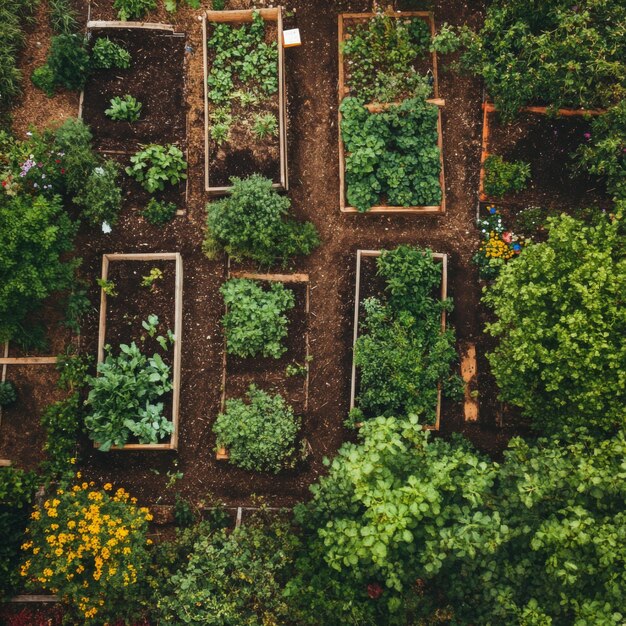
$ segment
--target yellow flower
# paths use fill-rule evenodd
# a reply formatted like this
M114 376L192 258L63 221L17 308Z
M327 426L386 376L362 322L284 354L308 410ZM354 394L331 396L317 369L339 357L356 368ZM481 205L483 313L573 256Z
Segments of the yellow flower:
M53 573L53 571L49 568L45 568L43 571L44 576L48 577L48 578L52 577Z
M37 510L35 510L31 515L31 519L35 520L39 520L40 518L40 512Z
M110 483L105 483L103 487L104 489L104 490L108 491L112 489L112 484Z

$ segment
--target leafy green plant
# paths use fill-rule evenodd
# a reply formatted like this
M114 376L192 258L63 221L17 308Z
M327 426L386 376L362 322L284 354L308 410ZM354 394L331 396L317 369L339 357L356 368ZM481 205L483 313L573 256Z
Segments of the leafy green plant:
M150 144L130 158L132 164L126 168L126 173L139 182L148 192L153 193L158 190L164 190L166 184L175 185L188 177L185 171L187 167L182 151L174 145L163 146L156 144Z
M215 10L224 10L225 8L226 0L212 0L212 9Z
M377 13L374 17L364 22L348 22L346 27L347 39L341 44L347 67L347 84L352 95L364 101L392 102L414 95L416 91L421 92L423 79L414 68L415 61L426 54L430 41L430 34L427 22L419 17L404 19L381 13Z
M72 7L69 0L49 0L49 21L52 29L56 34L70 35L78 32L79 28L78 23L78 17L76 12Z
M226 337L228 353L242 358L260 356L278 359L287 351L282 341L287 335L288 320L285 313L295 306L295 297L293 291L285 288L283 283L271 282L266 290L253 280L235 278L228 281L220 288L228 311L222 319Z
M173 202L160 201L155 198L151 198L147 205L141 214L150 224L154 225L161 226L171 221L175 217L177 210L176 206Z
M248 402L241 399L227 399L224 413L219 414L213 426L213 431L216 435L218 448L226 447L229 452L229 462L244 469L277 473L283 469L295 466L295 443L301 422L280 394L271 395L251 385L246 395Z
M441 164L437 130L438 118L437 106L427 104L423 98L408 99L396 106L390 106L381 112L371 113L356 98L344 98L340 108L342 116L341 131L346 153L346 168L347 202L361 211L366 211L386 199L390 206L435 206L440 204L442 196L440 181Z
M46 457L42 464L42 470L48 480L63 479L73 474L79 437L82 430L82 404L79 392L76 391L63 400L53 403L46 408L41 417L41 423L46 433L46 441L44 445L44 450Z
M86 82L90 67L90 57L83 37L76 34L65 34L52 37L50 50L45 64L48 69L38 73L37 81L45 87L51 82L56 87L73 91L80 91Z
M526 188L531 176L530 164L522 161L509 162L497 155L490 155L485 159L484 166L484 191L489 196L500 198L510 193L518 193Z
M175 12L178 8L178 4L179 0L165 0L164 4L165 8L168 12ZM200 0L185 0L185 2L190 8L195 9L199 9L201 5Z
M126 69L130 68L132 59L131 54L122 46L112 41L107 37L98 37L95 42L91 52L91 61L93 69Z
M44 92L49 97L53 97L56 90L56 86L55 75L48 65L45 65L35 68L31 76L31 80L34 86Z
M127 121L131 123L139 120L143 103L138 102L133 96L127 94L122 97L116 96L110 100L110 108L105 110L105 115L110 118L116 121Z
M216 242L220 244L232 258L238 259L247 257L262 263L269 264L279 260L284 262L293 256L310 254L319 244L319 236L313 224L308 222L301 224L286 218L291 204L288 198L279 194L272 187L272 181L259 175L254 175L246 179L232 178L233 190L229 197L207 204L207 231L205 239L205 245L214 249Z
M83 187L72 200L80 209L82 218L93 226L98 226L105 222L111 226L117 223L122 204L122 190L118 184L119 170L118 164L111 159L106 159L92 170L85 182Z
M117 287L114 281L101 278L96 279L96 283L108 297L115 297L119 295L117 289Z
M146 13L155 9L157 5L156 0L114 0L113 6L118 12L118 16L122 21L142 19Z
M12 382L7 380L8 381L0 381L0 407L8 406L12 404L16 401L17 397L17 393L15 387Z
M145 276L142 276L141 286L148 288L154 291L156 287L156 282L163 279L163 272L158 268L151 268L149 275Z
M271 113L262 113L264 114L259 114L254 117L253 130L256 137L260 139L264 139L271 136L278 136L278 122L275 115Z
M161 398L173 388L171 378L171 369L156 352L152 357L145 356L133 341L130 345L121 344L119 355L114 357L109 346L104 362L97 365L98 376L88 378L89 392L87 400L87 414L85 418L85 425L90 438L99 445L101 451L106 452L113 446L121 446L127 443L130 438L137 438L140 443L156 443L172 433L173 428L172 423L164 416L164 405Z
M595 224L586 224L566 215L548 220L548 241L527 246L516 261L504 267L493 285L487 291L483 301L493 310L496 320L486 325L486 331L499 342L487 356L503 400L521 408L523 414L533 421L536 428L549 434L577 427L585 427L596 432L609 432L624 426L624 405L626 401L623 364L626 354L623 337L626 332L626 310L619 304L626 289L626 264L623 246L623 229L621 218L602 218Z
M449 54L457 51L462 44L461 38L453 26L449 25L446 21L439 28L437 34L432 38L430 48L431 52L436 52L440 54Z

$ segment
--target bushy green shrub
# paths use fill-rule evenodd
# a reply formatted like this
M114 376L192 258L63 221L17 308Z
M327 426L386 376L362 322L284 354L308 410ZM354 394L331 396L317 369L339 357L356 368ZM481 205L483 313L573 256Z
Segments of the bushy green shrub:
M428 103L422 98L409 99L396 106L391 106L382 112L370 113L357 98L344 98L340 108L342 116L341 131L346 153L346 194L348 203L361 211L366 211L373 206L381 204L384 197L389 206L435 206L440 204L442 196L440 181L441 164L437 130L438 120L437 107Z
M54 86L72 91L79 91L84 87L90 68L90 59L84 38L76 34L64 34L52 37L50 50L47 58L46 65L50 73ZM43 75L40 71L39 82L46 86L48 82L48 77L42 82Z
M92 67L96 69L126 69L130 68L132 59L130 53L122 46L112 41L107 37L98 37L92 49L91 56Z
M53 97L56 90L56 84L55 75L48 65L45 65L35 68L31 76L31 80L33 85L45 93L49 97Z
M122 21L133 20L138 20L144 17L146 13L155 9L157 5L156 0L114 0L113 6L118 12L118 16Z
M0 599L11 595L17 590L19 583L20 546L24 540L24 531L27 525L30 508L37 486L37 476L33 473L10 467L0 470L0 535L2 539L0 543Z
M0 256L0 341L7 341L13 337L28 314L39 307L48 296L71 286L77 265L76 261L66 260L66 254L72 250L76 226L68 217L58 196L51 199L21 194L14 197L5 197L0 200Z
M566 215L548 220L548 241L527 246L515 262L503 267L495 282L486 293L484 301L494 312L496 320L486 326L487 332L499 341L497 347L487 355L503 400L519 407L538 429L551 433L579 426L602 432L610 432L625 425L626 387L626 345L622 339L626 334L626 308L621 304L626 288L626 261L623 244L623 228L621 219L602 218L591 226Z
M187 167L182 151L177 147L171 144L166 146L151 144L131 157L131 165L126 168L126 173L139 182L148 192L153 193L158 190L164 190L166 184L175 185L188 177L185 171Z
M278 359L288 350L281 342L287 335L288 320L285 313L295 306L295 297L293 291L285 288L283 283L271 282L266 290L253 280L235 278L226 282L220 289L228 310L222 319L227 341L227 353L245 358L260 356Z
M530 164L521 161L509 162L497 155L490 155L485 159L484 166L484 190L487 195L493 197L500 198L510 193L517 193L525 189L531 177Z
M92 147L92 134L89 128L80 118L69 118L54 132L53 149L64 154L63 161L65 168L64 180L67 191L72 197L82 191L85 183L99 164L99 159Z
M289 198L280 195L272 186L272 181L256 174L246 179L232 178L233 190L229 197L207 204L207 232L205 244L209 247L214 247L213 242L219 243L231 257L237 259L250 258L261 263L271 264L277 261L285 262L293 256L310 254L319 244L319 235L311 222L298 223L286 217L291 204Z
M79 29L78 22L78 17L72 6L68 0L49 0L49 20L51 28L56 34L69 35L77 33Z
M46 458L42 465L42 469L48 480L66 478L73 473L77 446L82 424L81 400L79 392L74 392L65 399L50 405L45 409L41 417L41 423L46 433L46 442L44 446Z
M122 203L122 190L118 185L119 167L115 161L106 158L99 166L95 167L86 180L83 187L74 198L73 202L78 205L81 210L81 217L94 226L98 226L105 222L112 226L117 223Z
M213 430L217 439L217 448L226 447L229 453L229 460L232 464L247 470L276 473L295 464L295 444L301 422L300 418L295 416L293 409L280 394L271 395L251 385L246 395L248 402L242 399L226 399L225 412L219 414L213 426Z
M16 401L17 397L17 393L15 387L12 382L7 380L8 381L0 381L0 407L12 405Z
M105 110L105 115L110 118L116 121L121 121L134 122L139 120L143 103L137 101L133 96L127 94L122 97L116 96L110 100L110 108Z
M141 214L150 224L154 225L161 226L171 221L176 216L177 208L174 203L164 201L160 201L155 198L151 198L147 205Z

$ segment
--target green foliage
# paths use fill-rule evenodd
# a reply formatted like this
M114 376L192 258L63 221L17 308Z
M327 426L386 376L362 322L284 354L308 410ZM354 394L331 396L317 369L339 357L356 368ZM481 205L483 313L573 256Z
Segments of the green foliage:
M42 464L42 471L48 480L53 480L71 477L73 473L78 440L82 430L82 422L81 401L79 392L74 392L65 399L50 405L46 408L41 417L41 423L46 433L46 442L44 446L46 457Z
M110 100L110 108L105 110L105 115L116 121L127 121L131 123L139 120L143 103L138 102L133 96L127 94L122 97L116 96Z
M424 79L417 72L414 67L416 59L420 59L427 53L430 40L430 32L426 21L418 17L402 19L378 12L375 17L364 22L347 22L346 33L350 36L342 44L346 65L347 78L346 83L352 95L366 102L394 102L421 92Z
M378 261L378 273L386 282L386 303L371 297L362 303L365 315L354 352L354 363L358 370L359 387L356 399L356 411L351 413L352 420L359 421L366 417L414 414L428 424L435 424L439 385L453 399L458 399L462 386L457 374L452 374L452 367L457 359L454 330L441 331L441 312L451 310L451 301L440 301L439 288L442 279L441 268L433 259L431 251L402 246L392 251L384 251Z
M224 413L219 414L213 426L213 430L217 439L217 448L226 447L229 453L229 462L246 470L277 473L283 469L295 466L295 443L301 422L300 418L295 416L292 408L280 394L271 395L251 385L247 393L247 403L242 399L227 399Z
M232 532L222 530L211 534L205 533L198 537L191 550L186 552L179 569L166 584L166 589L172 590L157 601L160 624L184 624L208 626L238 625L257 626L288 623L291 610L280 594L284 581L289 576L294 540L287 524L279 521L269 523L253 518Z
M0 199L0 255L0 341L7 341L13 337L28 314L39 307L48 296L71 286L78 261L65 260L65 254L72 249L76 227L65 213L59 196L48 200L42 196L30 196L22 195Z
M626 98L604 114L596 117L592 122L590 136L587 142L581 143L575 153L579 168L606 179L608 191L617 199L626 200Z
M157 443L171 433L173 429L172 423L165 417L162 397L173 388L170 368L158 353L149 358L143 354L137 345L133 342L129 345L121 344L119 356L113 356L109 346L104 363L98 364L98 376L87 378L90 389L87 401L88 413L84 420L90 438L98 444L100 450L106 452L113 446L120 446L126 444L130 438L135 438L141 443Z
M10 467L0 470L0 535L3 539L0 543L0 599L11 595L17 590L19 583L18 567L20 560L20 546L24 539L24 531L27 525L30 506L34 498L37 485L37 476L33 473Z
M50 73L54 86L72 91L79 91L84 87L90 68L90 62L89 53L86 47L84 38L80 35L74 34L65 34L52 37L50 50L47 58L46 65ZM47 77L43 84L47 86Z
M52 29L56 34L69 35L77 33L79 29L78 22L78 18L77 14L72 7L69 0L48 0L49 8L50 12L49 17L50 25Z
M117 163L110 159L106 159L90 173L82 188L72 201L81 209L81 217L92 226L100 226L104 221L113 226L117 223L122 204L122 190L118 185L119 167Z
M117 289L115 282L111 280L100 278L96 279L96 283L101 289L108 297L115 297L119 295Z
M449 54L457 51L462 43L461 37L454 27L445 22L440 26L436 35L432 38L430 48L431 51L441 54Z
M131 54L122 46L112 41L107 37L98 37L92 49L91 63L94 69L126 69L130 68L132 59Z
M126 168L126 173L139 182L148 192L153 193L158 190L164 190L166 184L175 185L188 177L185 171L187 167L182 151L177 147L171 144L166 146L151 144L131 157L131 165Z
M173 12L177 11L178 7L178 0L165 0L164 4L167 11L169 12ZM199 9L201 5L200 0L185 0L185 2L190 8L195 9Z
M278 359L288 350L281 342L287 335L288 320L286 313L295 306L295 297L292 290L286 288L282 282L271 282L265 290L257 281L235 278L224 283L220 289L228 310L222 319L227 341L227 353L244 358L260 356Z
M622 28L626 17L626 5L620 0L582 0L573 4L565 0L548 0L541 2L530 0L496 0L488 6L484 27L477 34L466 32L464 37L467 48L462 62L471 71L482 76L497 107L506 117L514 117L521 106L545 103L556 108L566 106L590 108L607 107L623 99L626 94L626 39Z
M146 13L155 9L157 5L156 0L114 0L113 6L118 12L119 19L123 21L132 20L138 20L144 17Z
M246 179L232 178L233 190L229 197L207 204L207 231L205 243L210 242L214 249L216 241L223 246L227 253L235 259L250 258L260 263L271 264L277 260L285 262L293 256L310 254L319 244L319 236L313 224L309 222L300 224L290 219L286 219L291 204L289 198L280 195L272 186L272 181L257 174Z
M484 166L485 175L484 178L484 190L487 195L493 197L500 198L510 193L517 193L525 189L531 177L530 164L522 161L508 162L501 157L496 155L490 155L485 159Z
M262 113L264 114L259 114L254 117L253 129L254 135L261 139L272 136L278 136L279 129L278 126L278 122L275 115L271 113Z
M163 272L158 268L152 268L147 276L142 276L141 286L148 288L154 291L156 287L156 282L163 279Z
M212 0L212 9L215 10L224 10L225 8L226 0Z
M11 381L5 380L7 381L0 381L0 407L8 406L12 404L16 401L17 397L17 393L15 387Z
M147 220L150 224L160 226L168 223L175 217L177 209L176 205L172 202L160 201L155 198L151 198L147 205L141 213L142 217Z
M529 245L515 262L504 267L483 301L494 310L496 321L487 325L486 331L500 342L488 357L503 400L520 407L524 415L533 420L535 426L542 431L553 432L583 425L593 430L610 431L625 424L626 348L622 338L626 335L626 309L620 304L626 289L626 260L624 256L623 231L620 220L599 219L597 224L589 225L564 215L548 222L549 236L547 242Z
M370 113L356 98L344 98L340 108L342 116L341 131L347 155L345 167L348 203L363 212L385 200L389 206L434 206L440 204L442 196L440 181L441 164L437 130L438 116L437 107L426 103L423 98L405 100L399 106L391 106L382 112Z
M31 76L31 80L34 86L44 92L49 97L53 97L55 93L56 89L55 75L48 65L45 65L35 68Z

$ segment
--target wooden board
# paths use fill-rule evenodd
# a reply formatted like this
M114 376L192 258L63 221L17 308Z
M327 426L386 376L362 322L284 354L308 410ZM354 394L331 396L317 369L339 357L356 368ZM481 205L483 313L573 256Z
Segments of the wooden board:
M222 196L232 192L232 186L217 186L211 185L209 172L210 158L208 95L208 76L207 23L225 23L238 24L247 23L252 21L255 10L233 10L231 11L206 11L202 20L204 77L204 105L205 167L205 190L212 196ZM288 169L287 136L287 109L285 63L285 58L282 39L283 25L282 6L268 9L256 9L265 21L277 21L277 29L279 104L279 137L280 181L272 185L275 189L289 190Z
M353 326L353 353L351 373L350 410L355 407L356 391L356 367L354 357L355 349L358 337L360 310L360 285L361 265L363 257L380 257L382 250L364 250L358 249L356 257L355 305L354 311ZM442 273L440 297L443 300L447 299L447 254L443 253L432 253L433 259L441 263L441 269ZM441 413L441 388L439 385L436 413L436 420L434 425L424 425L424 429L431 430L439 430ZM447 315L445 310L441 312L441 325L442 333L446 328L446 323Z
M477 371L476 348L475 344L467 344L462 351L461 364L461 376L464 382L464 420L467 422L477 422L479 415L479 406L478 399L472 395L472 387L476 387L477 377Z
M182 341L183 311L182 307L183 299L183 265L180 253L131 253L127 254L104 254L102 262L102 280L107 281L110 262L129 261L175 261L176 272L175 277L175 312L174 333L175 337L173 361L172 419L173 429L168 443L144 444L127 444L123 446L113 446L111 450L178 450L181 373ZM102 288L101 295L99 325L97 363L104 362L104 350L106 330L106 318L107 296Z
M374 13L347 13L338 15L338 68L339 72L338 91L339 100L338 115L339 176L340 212L345 213L363 213L368 214L389 213L445 214L446 210L443 146L442 109L445 105L445 100L439 98L439 91L437 61L437 54L432 52L432 62L434 82L433 86L434 98L427 101L438 107L437 140L440 156L440 184L442 192L442 197L440 205L412 207L378 205L370 208L364 212L359 211L354 207L348 206L346 196L345 170L346 162L345 148L341 132L342 117L339 109L342 101L349 91L345 84L344 58L342 49L345 38L344 20L369 20L377 15ZM430 11L407 11L405 12L386 12L392 17L398 18L411 17L418 17L428 21L432 37L435 33L434 14ZM370 103L365 105L368 110L373 113L389 108L390 104Z

